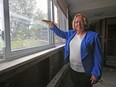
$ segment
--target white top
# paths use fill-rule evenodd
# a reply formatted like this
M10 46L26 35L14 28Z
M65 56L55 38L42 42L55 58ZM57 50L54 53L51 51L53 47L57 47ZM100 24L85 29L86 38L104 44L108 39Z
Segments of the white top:
M85 35L85 33L83 36L79 35L76 34L70 42L70 59L69 57L70 61L70 67L74 70L78 72L85 72L81 59L81 52L80 54L81 43Z

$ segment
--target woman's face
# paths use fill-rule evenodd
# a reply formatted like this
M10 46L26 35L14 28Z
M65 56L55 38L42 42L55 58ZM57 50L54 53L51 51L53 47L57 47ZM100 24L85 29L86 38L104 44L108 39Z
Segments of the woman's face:
M85 30L84 27L84 21L82 17L83 16L77 16L77 18L75 20L74 24L76 31L84 31Z

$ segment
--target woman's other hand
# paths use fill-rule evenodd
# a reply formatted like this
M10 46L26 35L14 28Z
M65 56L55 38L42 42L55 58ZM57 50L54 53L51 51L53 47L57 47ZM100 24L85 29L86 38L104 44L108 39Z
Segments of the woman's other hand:
M45 20L41 20L47 24L51 27L53 27L54 26L54 22L53 21Z
M96 84L97 83L97 79L93 74L90 79L91 80L91 84Z

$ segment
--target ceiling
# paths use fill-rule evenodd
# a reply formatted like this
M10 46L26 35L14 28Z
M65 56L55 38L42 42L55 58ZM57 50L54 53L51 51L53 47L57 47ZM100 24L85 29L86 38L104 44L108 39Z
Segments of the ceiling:
M82 13L86 15L88 19L95 22L96 21L100 19L112 17L116 17L116 0L65 0L65 1L68 5L69 9L69 13L73 19L73 16L77 13Z

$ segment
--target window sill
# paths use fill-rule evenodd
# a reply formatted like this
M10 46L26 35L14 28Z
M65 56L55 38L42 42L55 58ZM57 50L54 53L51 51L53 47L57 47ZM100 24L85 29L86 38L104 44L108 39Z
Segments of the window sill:
M0 63L0 75L7 72L19 67L20 67L28 63L31 63L28 65L37 63L49 57L60 50L64 47L64 43L63 45L57 46L53 48L43 51L33 54L20 58L16 59L3 62Z

